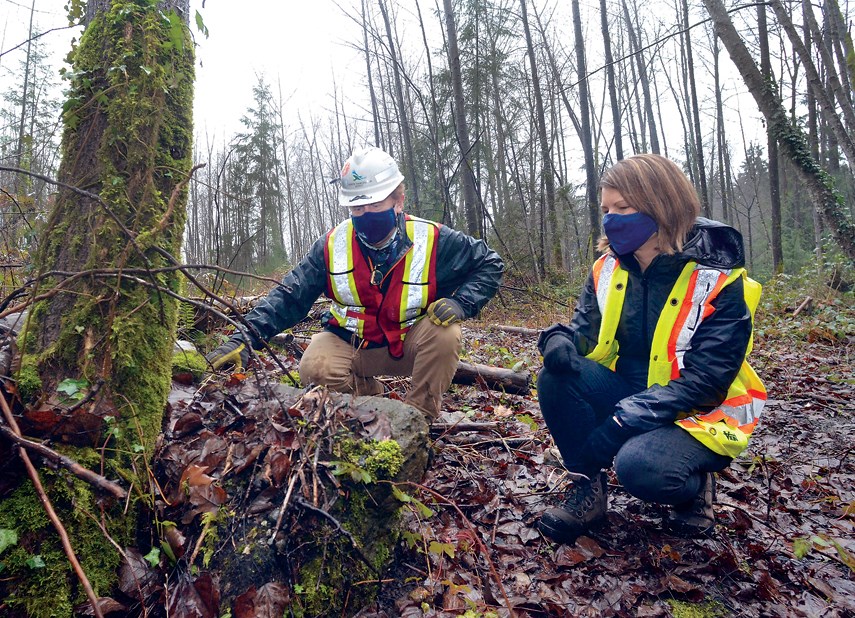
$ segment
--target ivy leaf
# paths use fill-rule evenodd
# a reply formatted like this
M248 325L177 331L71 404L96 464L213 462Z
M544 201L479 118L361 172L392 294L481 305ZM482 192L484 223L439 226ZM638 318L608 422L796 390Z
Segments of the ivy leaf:
M17 544L18 540L17 534L15 530L7 529L0 529L0 554L4 551L9 547Z
M57 387L58 392L68 398L73 400L78 401L83 397L82 391L90 386L88 380L77 380L69 378L62 381Z
M195 16L195 20L197 28L207 39L209 36L209 31L204 22L201 14L197 9Z
M160 561L160 549L154 546L149 553L144 556L144 558L152 567L156 567Z
M29 558L25 563L29 568L34 569L38 569L45 568L46 565L41 555L36 555Z

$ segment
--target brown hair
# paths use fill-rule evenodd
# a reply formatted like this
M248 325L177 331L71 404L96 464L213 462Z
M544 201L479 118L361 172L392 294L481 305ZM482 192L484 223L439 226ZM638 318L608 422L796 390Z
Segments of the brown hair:
M628 206L653 218L659 226L658 236L660 252L668 254L681 251L684 243L700 212L700 203L696 190L682 170L671 160L657 154L638 154L619 161L604 173L600 182L600 187L608 187L619 192ZM608 247L608 239L604 236L599 239L598 248L604 252Z

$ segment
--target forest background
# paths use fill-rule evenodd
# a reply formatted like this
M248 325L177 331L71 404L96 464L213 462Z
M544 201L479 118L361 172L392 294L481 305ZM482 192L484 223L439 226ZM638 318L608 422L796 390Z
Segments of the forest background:
M376 143L399 159L408 184L408 211L486 238L507 260L510 278L526 285L581 280L594 256L591 245L600 232L596 187L600 173L618 159L636 152L658 152L679 162L700 191L704 215L731 223L745 235L749 270L762 281L776 272L796 273L829 247L828 221L822 220L789 162L770 149L756 105L700 3L614 1L579 3L492 1L387 3L380 0L325 5L328 16L317 31L298 12L279 20L260 7L254 17L279 23L284 41L294 34L302 55L283 42L284 53L270 58L246 58L225 24L208 35L204 19L237 10L198 6L199 73L206 77L196 107L195 163L207 163L191 182L184 250L186 263L215 264L237 271L279 276L297 262L313 241L346 215L337 205L334 177L354 146ZM804 132L817 159L830 174L851 218L853 179L831 115L849 120L852 96L847 55L852 53L849 4L780 3L777 17L761 25L759 4L733 4L728 13L755 60L774 81L777 97L793 126ZM55 32L39 38L39 12L36 3L16 10L31 17L29 42L7 41L0 59L4 95L0 112L0 161L53 179L58 165L62 102L58 87L68 68L56 69L64 52L49 43ZM0 171L3 200L2 248L11 283L32 252L50 206L52 187L41 180ZM205 48L230 47L229 63L244 66L242 84L251 73L251 92L237 93L219 73L219 55L210 52L212 67L205 68ZM235 109L235 101L249 101L241 116L225 122L216 110ZM246 286L251 282L235 275L233 283ZM328 56L329 39L334 41L336 56Z

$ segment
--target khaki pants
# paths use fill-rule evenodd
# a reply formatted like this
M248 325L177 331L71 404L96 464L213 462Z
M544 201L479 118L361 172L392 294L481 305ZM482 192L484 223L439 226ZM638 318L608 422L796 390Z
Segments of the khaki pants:
M453 324L447 327L437 326L424 317L410 329L404 341L402 358L396 360L390 356L387 347L372 349L355 349L352 345L335 334L325 331L314 335L300 362L300 376L303 384L322 384L335 391L363 395L383 395L384 387L374 376L412 376L411 386L405 401L424 412L430 422L439 416L443 394L448 388L456 371L462 340L461 324Z

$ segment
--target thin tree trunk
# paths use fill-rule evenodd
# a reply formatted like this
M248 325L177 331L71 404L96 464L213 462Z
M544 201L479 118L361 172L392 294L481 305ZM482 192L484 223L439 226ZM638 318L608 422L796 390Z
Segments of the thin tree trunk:
M783 255L781 235L781 206L778 155L778 145L770 130L767 134L768 156L768 165L770 189L771 213L771 241L773 265L773 271L777 274L783 272ZM766 8L763 3L758 6L758 36L760 45L761 67L762 73L768 84L775 83L771 68L766 17Z
M610 26L608 18L607 0L600 0L601 27L603 39L606 67L607 81L611 107L615 152L616 160L620 160L624 158L620 107L618 103L617 91L615 81L614 62L611 43L610 32Z
M470 235L478 236L478 203L474 173L471 163L471 143L466 119L461 67L456 25L451 0L443 0L447 40L447 46L453 93L453 110L458 143L462 162L460 168L462 175L464 211L467 224L467 230Z
M419 189L417 179L415 175L415 162L413 154L412 139L408 111L405 105L402 82L400 73L401 69L394 38L392 32L388 11L384 0L378 0L379 7L385 24L390 61L392 65L396 99L401 126L401 131L404 148L404 155L406 159L406 170L409 175L408 187L411 194L415 211L419 210Z
M544 105L541 91L539 73L528 18L526 0L520 0L521 14L531 74L531 79L535 105L536 128L540 147L541 169L541 182L544 189L544 196L541 201L542 207L547 214L551 264L561 264L561 254L559 237L559 223L556 216L554 178L545 115Z
M700 120L700 115L695 76L689 19L688 0L682 0L685 47L691 103L691 110L694 126L695 141L694 146L694 152L698 174L699 188L702 210L705 216L712 216L709 202L707 180L704 160L703 143Z
M598 184L597 173L594 162L589 103L589 98L586 61L581 23L579 0L572 0L572 10L574 27L575 43L579 81L581 109L581 131L582 147L584 155L586 174L586 201L588 209L590 229L589 246L592 256L596 254L596 249L600 226L600 212L598 202Z

